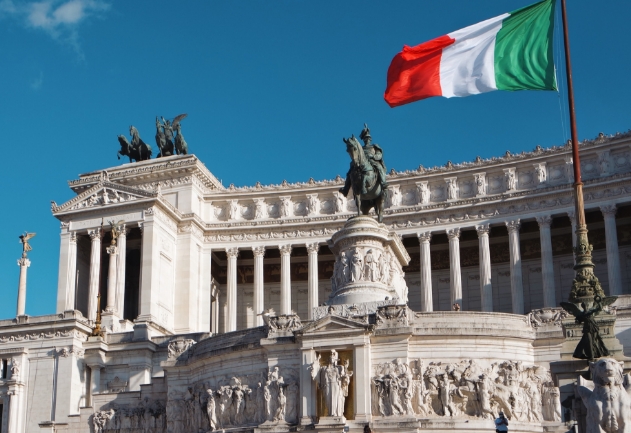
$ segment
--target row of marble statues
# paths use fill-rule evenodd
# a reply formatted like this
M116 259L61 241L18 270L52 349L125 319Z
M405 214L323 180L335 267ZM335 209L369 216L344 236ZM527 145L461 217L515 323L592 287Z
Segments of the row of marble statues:
M162 117L162 122L156 116L156 131L155 140L159 151L157 158L175 155L184 155L188 154L188 145L182 134L180 121L188 115L182 114L177 116L171 121ZM138 130L134 126L130 126L129 131L131 138L130 143L124 135L118 135L118 140L121 147L117 154L119 160L121 156L127 156L131 162L137 162L150 159L152 155L152 149L150 145L144 142L141 138Z
M385 416L461 417L466 416L490 419L495 418L501 410L512 420L534 423L545 421L561 421L561 409L558 388L554 386L550 374L546 369L536 366L524 366L521 362L507 361L493 364L485 369L474 360L465 360L458 363L430 362L424 370L421 360L417 360L407 363L399 358L394 361L378 365L375 369L375 375L372 379L372 410L374 415Z

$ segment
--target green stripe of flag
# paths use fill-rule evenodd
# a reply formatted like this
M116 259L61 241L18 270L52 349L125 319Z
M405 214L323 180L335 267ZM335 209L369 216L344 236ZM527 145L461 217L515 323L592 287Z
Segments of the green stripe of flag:
M495 52L495 69L496 85L499 90L557 90L553 58L553 39L555 0L545 0L538 3L513 11L510 16L503 21L502 26L496 37Z

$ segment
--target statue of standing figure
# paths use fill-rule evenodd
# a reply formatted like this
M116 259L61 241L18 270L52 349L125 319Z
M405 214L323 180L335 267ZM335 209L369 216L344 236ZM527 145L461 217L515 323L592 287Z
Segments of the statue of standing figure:
M349 391L350 379L353 373L348 368L348 361L343 365L338 365L339 358L336 350L332 350L328 364L323 366L320 365L321 356L319 355L309 367L312 379L317 382L317 386L323 391L326 407L328 412L328 416L339 417L344 417L344 404Z

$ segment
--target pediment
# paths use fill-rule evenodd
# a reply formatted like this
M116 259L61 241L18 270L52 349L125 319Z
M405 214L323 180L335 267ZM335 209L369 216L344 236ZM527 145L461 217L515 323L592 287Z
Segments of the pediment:
M362 332L373 326L365 322L357 319L351 319L334 315L328 315L320 319L312 322L307 325L301 330L301 334L305 335L312 334L359 331Z
M51 209L54 214L71 211L76 211L123 204L146 199L157 198L158 194L154 192L149 192L104 180L98 183L65 203L58 205L53 201L51 203Z

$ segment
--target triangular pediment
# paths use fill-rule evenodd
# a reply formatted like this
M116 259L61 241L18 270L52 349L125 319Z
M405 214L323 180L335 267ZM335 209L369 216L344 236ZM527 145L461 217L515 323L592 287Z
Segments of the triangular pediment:
M107 180L103 180L65 203L58 205L53 201L51 207L53 214L71 211L79 211L85 209L93 209L108 206L113 206L130 203L141 200L157 198L158 194L155 192L149 192L139 189L130 187L112 182Z
M327 316L312 322L307 325L301 330L301 334L306 335L310 334L331 333L339 332L344 333L355 331L362 332L372 327L368 323L358 319L352 319L335 315L327 315Z

